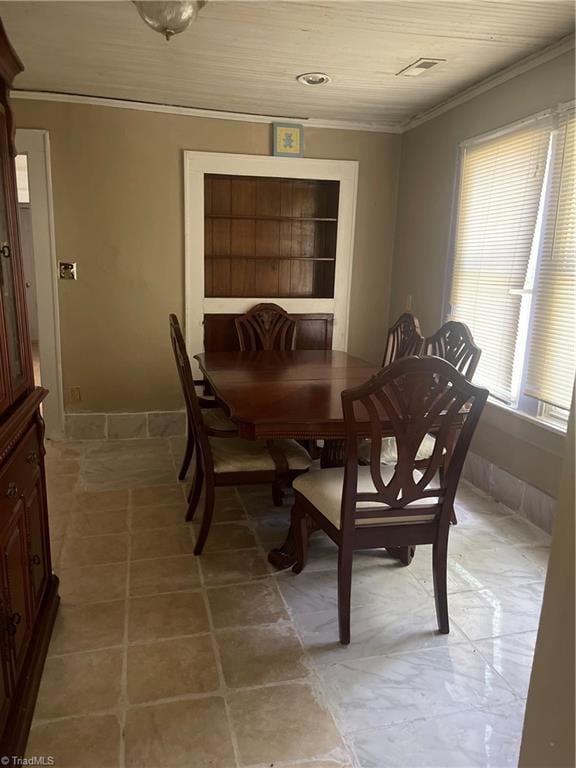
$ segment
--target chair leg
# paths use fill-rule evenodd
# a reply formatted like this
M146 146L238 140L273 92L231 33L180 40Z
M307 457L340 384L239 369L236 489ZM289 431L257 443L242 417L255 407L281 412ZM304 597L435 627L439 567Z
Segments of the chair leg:
M188 471L194 451L194 436L190 425L188 425L186 446L184 455L178 477L180 481L184 480Z
M283 494L282 487L279 481L275 481L272 485L272 494L273 502L276 507L281 507L283 504Z
M441 537L433 544L433 576L435 600L437 619L440 633L445 634L449 634L449 623L447 593L447 535Z
M350 642L350 615L352 572L352 564L353 550L340 546L339 550L338 567L338 606L339 628L339 637L341 645L348 645Z
M292 568L292 571L297 574L301 573L307 563L308 551L308 524L306 515L299 509L296 502L292 508L291 519L291 528L295 543L296 562Z
M205 501L204 512L197 541L194 550L194 555L199 555L202 553L211 525L214 508L214 488L213 481L209 478L206 484L205 493Z
M198 504L200 497L204 479L204 475L201 463L198 457L196 464L194 479L188 498L188 506L185 521L190 522L193 520Z

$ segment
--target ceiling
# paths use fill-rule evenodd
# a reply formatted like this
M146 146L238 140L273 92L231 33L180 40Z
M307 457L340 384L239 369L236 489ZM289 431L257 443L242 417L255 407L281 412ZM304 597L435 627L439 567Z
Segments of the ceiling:
M383 125L401 124L490 75L574 32L574 3L570 0L507 2L503 0L371 0L342 0L333 2L209 0L190 29L168 41L145 25L131 2L20 2L0 2L0 14L13 44L27 68L14 82L17 89L75 94L291 118L311 118ZM416 79L395 74L420 57L442 58L446 61ZM332 83L315 88L301 85L294 78L301 72L324 71L332 77Z

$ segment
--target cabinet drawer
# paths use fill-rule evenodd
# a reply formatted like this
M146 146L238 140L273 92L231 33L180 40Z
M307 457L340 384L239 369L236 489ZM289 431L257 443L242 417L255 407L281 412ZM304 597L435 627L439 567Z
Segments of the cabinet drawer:
M37 428L34 424L28 431L0 473L0 513L4 514L12 511L17 500L27 494L35 485L40 465L40 445Z

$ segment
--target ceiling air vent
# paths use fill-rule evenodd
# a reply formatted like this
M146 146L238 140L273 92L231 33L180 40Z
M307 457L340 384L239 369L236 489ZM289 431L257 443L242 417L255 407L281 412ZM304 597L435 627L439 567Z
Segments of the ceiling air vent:
M420 58L408 66L397 73L397 76L416 77L421 75L438 65L446 61L446 59Z

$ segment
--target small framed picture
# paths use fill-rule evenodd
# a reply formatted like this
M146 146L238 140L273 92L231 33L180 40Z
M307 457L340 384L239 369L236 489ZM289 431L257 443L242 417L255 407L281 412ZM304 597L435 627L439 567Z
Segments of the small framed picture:
M303 157L304 146L303 126L291 123L272 123L273 137L273 156L279 156Z

